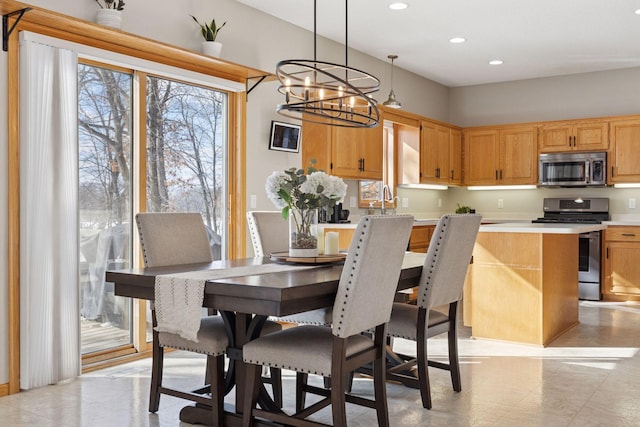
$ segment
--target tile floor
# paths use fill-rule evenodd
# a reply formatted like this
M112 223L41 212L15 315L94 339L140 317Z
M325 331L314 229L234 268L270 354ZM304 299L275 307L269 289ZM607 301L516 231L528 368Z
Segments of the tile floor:
M469 339L469 328L461 328L460 349L462 368L463 392L452 392L447 372L431 369L433 408L430 412L421 407L418 391L395 384L387 384L391 426L581 426L640 426L640 353L640 304L625 304L581 302L580 325L564 334L549 347L545 348ZM62 384L45 387L0 398L0 426L24 427L29 426L81 427L144 426L188 426L178 420L178 414L185 401L163 395L158 414L147 413L150 360L144 360L95 372ZM203 359L179 351L168 356L167 369L174 384L179 381L197 384L204 365ZM376 426L375 414L373 410L349 407L349 426ZM446 356L446 338L437 338L430 341L431 355ZM357 377L353 390L366 396L372 393L370 380ZM290 390L295 378L285 372L285 391ZM285 395L285 403L292 401L290 392Z

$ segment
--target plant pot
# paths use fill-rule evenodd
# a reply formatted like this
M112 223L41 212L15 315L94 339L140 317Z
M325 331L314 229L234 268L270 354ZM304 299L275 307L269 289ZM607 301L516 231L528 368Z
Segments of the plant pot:
M203 53L206 55L214 57L220 57L222 48L222 44L220 42L210 41L204 41L206 42L202 42L202 46L201 48Z
M99 9L96 13L96 22L97 24L117 29L121 29L122 17L122 13L120 10L112 9Z

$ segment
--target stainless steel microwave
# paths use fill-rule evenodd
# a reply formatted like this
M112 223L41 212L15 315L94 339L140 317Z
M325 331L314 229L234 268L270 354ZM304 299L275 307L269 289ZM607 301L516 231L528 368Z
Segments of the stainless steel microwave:
M602 186L606 185L606 152L586 152L584 153L564 153L540 154L539 159L539 185L553 187L569 187Z

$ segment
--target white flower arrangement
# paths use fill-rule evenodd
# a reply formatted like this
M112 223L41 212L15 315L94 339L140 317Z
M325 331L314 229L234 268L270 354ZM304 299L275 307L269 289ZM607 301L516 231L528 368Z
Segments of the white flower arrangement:
M277 208L282 209L283 218L288 218L289 210L296 209L301 211L326 207L331 208L338 203L342 203L346 194L347 186L341 178L329 175L310 166L306 175L303 169L292 168L284 171L275 171L267 178L265 189L269 198Z

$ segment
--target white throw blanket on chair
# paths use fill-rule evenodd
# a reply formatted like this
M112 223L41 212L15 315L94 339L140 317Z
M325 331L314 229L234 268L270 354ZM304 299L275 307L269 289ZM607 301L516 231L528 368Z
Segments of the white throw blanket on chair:
M313 268L315 267L275 264L260 265L237 267L225 269L204 270L168 275L157 275L155 281L155 308L157 323L155 330L159 332L165 332L177 334L186 339L197 342L197 334L200 326L205 285L207 281L218 279L296 270Z

